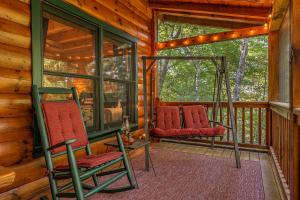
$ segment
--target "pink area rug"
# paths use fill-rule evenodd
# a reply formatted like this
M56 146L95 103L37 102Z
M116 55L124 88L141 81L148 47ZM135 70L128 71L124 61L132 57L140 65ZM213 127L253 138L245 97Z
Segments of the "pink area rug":
M242 168L238 170L235 166L235 162L234 158L220 158L207 156L198 154L194 154L162 149L152 148L151 153L157 176L155 177L152 171L148 172L143 171L144 165L144 159L143 154L133 160L133 165L136 171L139 185L139 189L136 189L124 192L111 194L97 194L89 199L122 200L260 200L264 199L264 193L260 166L259 162L253 161L242 161ZM122 180L114 184L117 185L127 180Z

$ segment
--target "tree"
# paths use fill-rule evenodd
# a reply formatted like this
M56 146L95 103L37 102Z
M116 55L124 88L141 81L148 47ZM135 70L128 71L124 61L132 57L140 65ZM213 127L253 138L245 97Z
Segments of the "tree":
M181 48L171 49L160 51L158 55L167 56L225 56L228 62L229 79L233 95L237 82L237 74L242 62L244 65L239 81L239 100L244 101L256 101L265 100L267 95L267 86L268 44L267 36L260 36L247 39L247 52L242 48L244 39L235 40L192 46ZM165 101L211 101L212 97L214 81L215 65L210 61L192 61L164 60L158 65L159 73L159 94L161 99ZM180 27L181 33L177 35L180 38L215 32L227 31L225 29L206 27L187 24L178 24L169 22L159 23L159 41L164 41L173 39ZM240 58L243 51L244 59ZM174 35L169 33L175 31Z
M239 101L240 97L241 83L244 77L246 63L246 59L248 54L248 48L249 38L245 38L242 43L241 45L240 52L240 56L238 68L236 73L235 84L233 97L233 101Z

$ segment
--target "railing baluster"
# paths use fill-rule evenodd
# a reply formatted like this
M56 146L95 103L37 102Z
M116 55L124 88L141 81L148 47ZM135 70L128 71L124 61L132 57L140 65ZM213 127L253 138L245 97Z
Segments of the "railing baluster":
M258 141L260 145L262 142L262 127L260 126L262 126L261 122L262 118L261 114L262 116L261 108L259 108L258 111Z
M230 119L229 114L229 107L227 107L227 126L229 126L229 117ZM230 137L230 129L227 128L227 141L229 141Z
M253 144L253 109L251 106L250 111L250 144Z
M236 125L237 136L238 134L238 129L237 116L237 107L234 107L235 123Z
M245 109L243 106L242 111L242 143L245 143Z

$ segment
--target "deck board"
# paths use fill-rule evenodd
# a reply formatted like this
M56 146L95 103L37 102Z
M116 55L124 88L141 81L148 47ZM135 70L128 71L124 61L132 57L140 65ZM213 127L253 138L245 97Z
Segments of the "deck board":
M240 151L240 155L242 160L249 160L259 162L260 164L262 175L264 189L265 195L265 200L282 200L280 193L279 186L276 180L272 166L270 156L269 154L265 153L252 152L243 150L244 151ZM177 151L192 153L197 153L209 156L218 157L229 158L233 158L235 154L232 149L218 148L213 148L201 146L197 146L184 144L180 144L165 142L160 143L152 144L152 146L159 146L160 148L171 149Z

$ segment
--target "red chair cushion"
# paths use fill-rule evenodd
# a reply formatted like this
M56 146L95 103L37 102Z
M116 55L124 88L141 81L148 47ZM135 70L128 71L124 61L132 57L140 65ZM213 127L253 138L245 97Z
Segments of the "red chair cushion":
M157 107L156 120L156 127L162 129L179 129L181 128L180 121L179 107L175 106L159 106Z
M95 155L88 155L80 159L78 159L77 164L78 167L83 168L91 168L99 166L108 162L116 159L121 157L123 155L122 152L110 152L101 154ZM64 170L69 169L69 164L67 163L65 164L59 165L54 169L58 170Z
M183 115L185 128L210 128L206 110L204 106L199 105L195 105L193 106L183 106Z
M58 143L71 139L77 139L77 141L71 145L75 148L87 145L88 141L83 122L81 118L80 112L78 107L75 101L65 101L63 102L42 102L42 106L48 135L49 145L52 146ZM52 153L58 153L66 150L66 146L63 146L52 150Z

